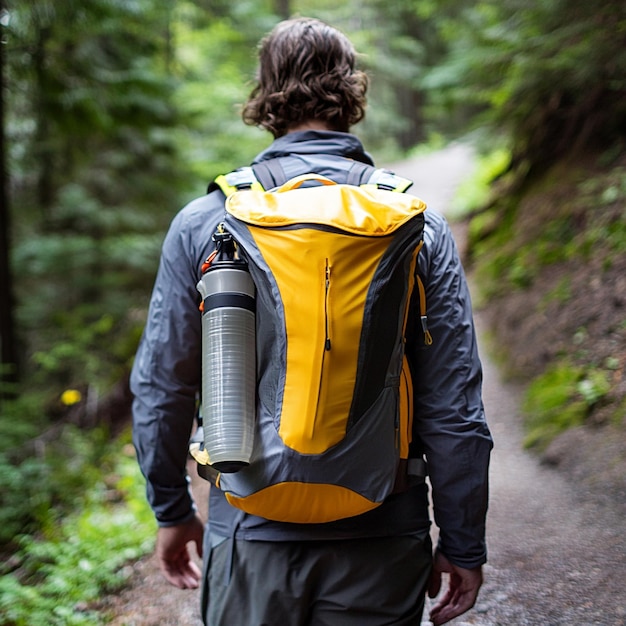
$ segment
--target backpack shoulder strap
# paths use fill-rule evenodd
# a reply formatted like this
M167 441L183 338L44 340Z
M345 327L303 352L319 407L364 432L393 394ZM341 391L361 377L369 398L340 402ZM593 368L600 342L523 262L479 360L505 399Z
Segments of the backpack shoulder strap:
M380 168L358 161L354 161L348 172L346 184L358 186L366 184L374 185L379 188L393 191L402 192L406 192L413 183L408 179L401 177L386 169Z
M212 182L208 185L207 194L220 188L227 197L238 191L250 189L262 191L274 188L284 183L287 179L281 164L279 158L269 160L260 162L251 166L242 167L227 174L219 176Z
M359 186L369 181L370 178L376 170L374 166L354 160L347 174L346 184L351 185Z
M254 174L265 190L269 190L277 187L289 180L282 166L280 157L255 163L252 167Z

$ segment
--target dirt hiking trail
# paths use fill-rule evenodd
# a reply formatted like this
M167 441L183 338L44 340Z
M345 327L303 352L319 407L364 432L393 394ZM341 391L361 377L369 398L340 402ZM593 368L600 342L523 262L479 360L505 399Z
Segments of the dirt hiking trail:
M485 582L473 611L449 623L455 626L626 626L626 521L607 505L599 505L582 486L575 484L557 471L541 465L535 457L523 450L519 416L519 389L503 381L486 348L484 323L479 310L475 314L484 369L484 400L488 420L495 442L491 468L491 496L488 523L489 562L485 567ZM198 592L177 590L166 583L158 571L154 556L135 563L129 585L121 594L104 599L103 606L114 618L110 623L116 626L201 626ZM460 182L472 174L474 160L471 148L461 144L455 144L438 152L392 165L395 172L416 181L412 191L426 201L431 208L446 212ZM461 228L454 230L460 247L464 242ZM201 507L203 495L198 491Z

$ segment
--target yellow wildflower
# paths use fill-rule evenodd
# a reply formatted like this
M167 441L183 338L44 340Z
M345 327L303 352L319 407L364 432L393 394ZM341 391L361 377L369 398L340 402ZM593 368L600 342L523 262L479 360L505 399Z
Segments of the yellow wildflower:
M73 389L66 389L61 396L61 401L64 405L69 406L76 404L82 400L82 396L79 390Z

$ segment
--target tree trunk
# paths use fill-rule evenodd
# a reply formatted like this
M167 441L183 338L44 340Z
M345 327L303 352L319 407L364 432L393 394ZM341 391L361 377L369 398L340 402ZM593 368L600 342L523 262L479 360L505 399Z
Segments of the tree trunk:
M5 116L4 95L6 91L4 83L5 67L5 44L0 41L0 295L0 361L0 399L15 395L11 383L18 382L18 365L16 336L14 322L14 309L12 276L10 264L10 215L8 185L8 177L6 169ZM2 19L6 14L4 2L0 0L0 15Z
M35 78L36 126L35 137L35 161L38 167L36 188L38 205L41 212L44 225L48 222L50 215L50 210L55 198L54 177L55 155L51 145L51 139L47 92L46 48L50 33L50 26L39 26L39 30L35 49L32 56Z
M426 139L425 138L422 110L423 100L422 93L405 85L396 88L399 111L401 115L408 125L398 138L399 143L402 149L406 150L411 148Z
M275 11L278 16L282 19L287 19L291 17L291 11L290 0L275 0Z

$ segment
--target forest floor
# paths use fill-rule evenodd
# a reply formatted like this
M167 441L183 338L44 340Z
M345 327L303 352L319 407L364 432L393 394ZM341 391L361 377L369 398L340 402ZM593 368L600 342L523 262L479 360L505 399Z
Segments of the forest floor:
M489 562L485 567L485 582L474 609L451 623L456 626L626 626L626 541L625 504L620 491L611 487L626 475L623 433L618 430L581 427L565 434L542 457L524 450L520 411L521 387L506 380L487 347L490 323L486 312L477 310L476 320L484 369L484 398L487 417L495 442L491 471L491 497L488 525ZM102 599L102 613L109 615L113 626L200 626L199 592L174 589L163 580L153 555L135 563L129 584L121 593ZM436 153L396 164L393 169L415 181L414 193L425 199L431 207L445 212L454 195L457 184L473 172L473 154L467 146L456 144ZM200 481L193 486L200 505L206 501L206 485ZM459 225L454 233L462 250L464 239L463 228Z

